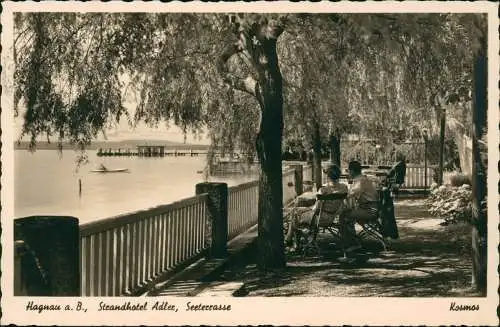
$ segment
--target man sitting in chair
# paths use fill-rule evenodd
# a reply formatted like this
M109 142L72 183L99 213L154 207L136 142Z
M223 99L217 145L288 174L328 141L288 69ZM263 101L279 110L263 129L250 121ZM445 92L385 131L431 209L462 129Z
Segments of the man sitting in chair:
M355 249L360 248L359 244L356 240L354 226L356 221L361 224L378 219L378 209L379 195L377 190L368 177L362 174L362 169L361 164L357 161L351 161L348 166L349 174L352 180L352 184L349 190L345 205L340 214L340 221L341 225L340 232L344 244L344 248L348 252Z
M299 226L311 226L313 219L319 212L319 201L316 201L314 206L301 208L302 207L296 207L291 215L291 219L288 227L288 231L285 240L287 245L291 246L293 243L295 234ZM347 193L348 191L347 185L340 183L339 180L341 172L338 166L334 165L329 165L324 171L327 177L327 183L320 188L317 193L320 194L343 193ZM342 206L343 200L337 201L329 201L324 206L322 210L329 213L337 213Z

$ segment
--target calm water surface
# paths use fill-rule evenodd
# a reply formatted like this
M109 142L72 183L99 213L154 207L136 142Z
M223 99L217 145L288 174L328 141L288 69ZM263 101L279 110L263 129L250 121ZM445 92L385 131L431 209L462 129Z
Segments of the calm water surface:
M197 173L205 167L205 157L175 157L153 158L125 157L97 157L95 151L89 151L89 163L76 170L75 151L63 151L62 157L54 150L39 150L33 153L23 150L15 150L15 218L33 215L71 215L79 218L82 223L172 202L195 195L195 183L203 182L203 174ZM101 163L110 169L119 168L129 168L129 173L115 173L103 174L90 172ZM210 181L225 181L231 186L253 179L247 175L231 179L211 178ZM78 179L82 180L82 196L78 196Z

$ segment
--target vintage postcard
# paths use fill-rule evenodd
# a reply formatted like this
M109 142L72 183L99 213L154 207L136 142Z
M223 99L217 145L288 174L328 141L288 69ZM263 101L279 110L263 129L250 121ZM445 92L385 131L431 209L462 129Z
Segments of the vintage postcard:
M3 2L1 42L1 293L2 324L45 325L498 325L498 281L499 81L498 6L488 2L461 3L427 2L262 2L228 3L196 2L46 2Z

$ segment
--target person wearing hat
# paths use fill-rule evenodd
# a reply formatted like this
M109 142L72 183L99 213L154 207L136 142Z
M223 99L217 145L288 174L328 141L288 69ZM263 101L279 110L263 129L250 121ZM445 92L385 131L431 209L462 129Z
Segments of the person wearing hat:
M308 207L302 208L298 207L294 208L294 212L292 213L290 222L285 240L288 246L292 246L297 226L303 225L310 226L314 218L319 212L319 201L316 201L314 205L310 208ZM341 173L340 168L336 165L330 165L325 169L323 171L327 177L327 182L318 190L317 194L346 193L348 193L347 185L340 183L339 181ZM342 199L337 201L327 201L323 210L327 212L335 213L340 211L343 201Z
M377 190L370 179L366 176L362 174L362 168L360 163L354 160L350 162L348 168L350 177L352 182L345 205L340 213L340 217L341 227L340 231L342 239L344 243L344 248L350 247L348 250L361 247L357 241L354 228L355 222L362 223L378 219L378 211L379 195ZM354 241L357 245L352 245Z

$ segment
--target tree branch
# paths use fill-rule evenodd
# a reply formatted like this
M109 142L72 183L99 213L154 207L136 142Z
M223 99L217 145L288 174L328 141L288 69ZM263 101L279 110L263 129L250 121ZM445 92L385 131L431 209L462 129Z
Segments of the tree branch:
M18 52L19 53L23 54L23 51L31 45L33 44L29 42L34 38L34 33L32 34L27 39L26 41L18 50L14 44L13 48L13 52L14 60L15 65L17 65Z
M224 82L231 86L235 89L245 92L254 96L256 95L255 89L257 84L257 81L250 75L249 75L244 79L235 76L229 73L224 76L223 77Z
M229 71L227 65L228 60L234 55L242 52L244 48L241 42L235 42L227 47L220 56L220 57L217 63L217 68L223 78L224 82L236 89L247 93L256 96L256 91L257 81L250 75L243 79L233 75Z
M86 52L81 62L81 65L85 64L87 60L89 52L92 47L94 39L96 32L97 27L92 30L92 35L90 39L89 44L86 50Z
M262 41L263 40L277 40L279 37L284 31L285 30L284 21L280 20L281 21L274 20L266 24L262 24L256 32L255 34L258 40Z
M252 64L250 56L247 51L242 51L238 53L239 58L250 68L253 68L253 64Z
M14 48L15 47L19 39L22 35L30 30L30 26L28 26L28 27L19 33L16 37L13 44L14 44Z

